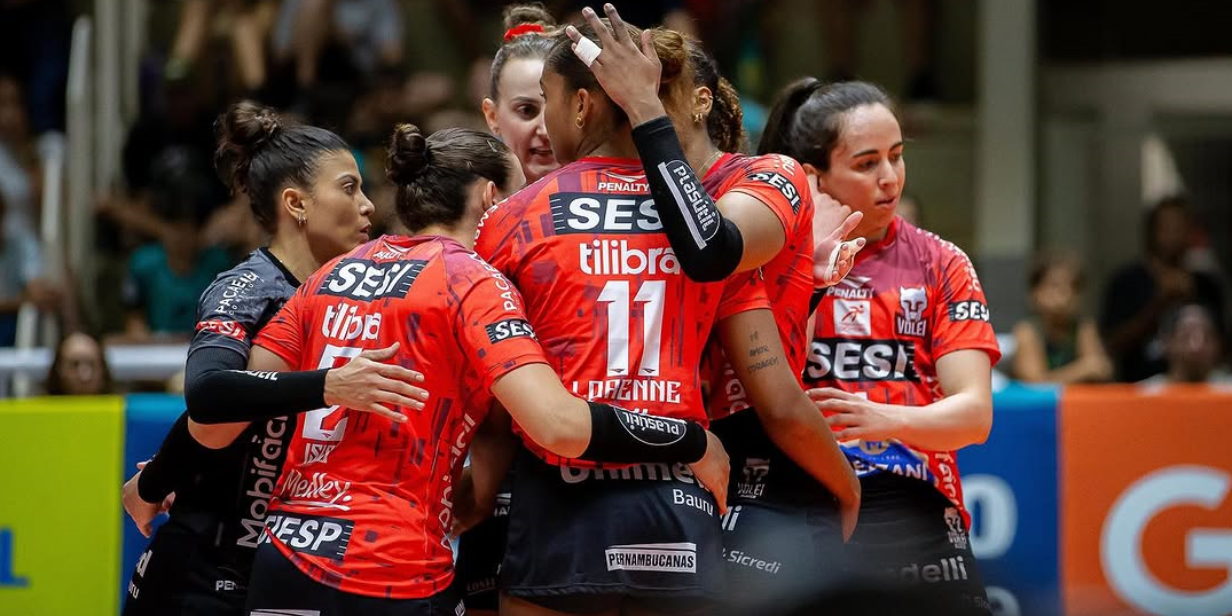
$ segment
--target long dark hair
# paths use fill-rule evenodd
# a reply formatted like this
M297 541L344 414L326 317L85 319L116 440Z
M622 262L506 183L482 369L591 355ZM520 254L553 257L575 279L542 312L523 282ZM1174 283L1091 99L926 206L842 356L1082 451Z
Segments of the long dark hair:
M758 147L758 154L777 153L784 154L824 171L829 169L831 154L841 135L843 114L855 108L866 105L883 105L893 113L894 109L891 99L881 88L868 82L854 81L825 84L813 77L801 79L789 85L780 93L772 107Z
M61 375L61 369L65 361L64 352L65 343L73 336L80 334L92 339L99 351L99 357L102 373L101 393L110 393L114 391L114 386L111 372L107 361L105 348L99 339L88 333L81 331L75 331L64 334L59 340L55 348L53 360L48 370L45 387L48 395L70 395L68 388Z
M733 85L720 74L716 61L702 47L699 41L689 40L687 44L688 59L694 75L695 86L700 87L704 86L711 90L713 97L712 109L706 119L707 132L716 147L723 152L739 152L744 149L746 138L743 125L743 113L738 94Z

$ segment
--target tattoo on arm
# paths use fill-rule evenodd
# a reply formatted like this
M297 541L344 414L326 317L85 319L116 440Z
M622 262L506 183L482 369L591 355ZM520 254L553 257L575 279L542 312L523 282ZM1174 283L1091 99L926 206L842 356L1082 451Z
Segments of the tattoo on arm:
M779 357L776 355L772 355L754 363L749 368L749 374L778 365ZM768 345L763 344L752 348L748 352L750 358L754 358L767 355L771 352ZM760 335L759 331L753 331L749 337L750 343L755 343L760 340Z

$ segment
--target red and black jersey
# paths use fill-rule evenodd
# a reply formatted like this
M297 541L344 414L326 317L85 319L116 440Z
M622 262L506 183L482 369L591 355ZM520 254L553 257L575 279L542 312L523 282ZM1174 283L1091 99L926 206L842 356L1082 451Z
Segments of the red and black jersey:
M819 307L804 376L808 387L832 387L865 396L876 402L909 406L924 406L943 398L935 364L940 357L957 350L972 349L986 352L994 365L1001 358L985 296L971 261L959 247L896 216L883 240L868 245L858 254L854 268L842 282L828 289ZM859 474L890 472L930 481L959 507L963 505L961 483L954 452L925 450L899 441L853 442L840 443Z
M520 294L500 273L456 241L440 237L383 237L332 261L308 280L257 338L256 344L276 353L296 371L339 366L363 351L401 343L395 362L426 375L422 387L432 393L424 411L404 410L410 419L401 425L379 416L342 407L325 408L305 413L289 446L288 456L271 505L266 537L301 570L321 582L361 595L419 599L446 589L454 575L449 533L452 521L452 490L475 430L490 409L492 382L518 367L546 361L524 313Z
M769 306L761 278L753 272L725 282L698 283L685 276L665 234L639 160L588 157L561 168L489 210L481 224L475 250L511 279L527 299L527 312L551 363L567 386L578 396L652 414L706 422L698 373L699 360L714 323L732 314ZM587 467L593 463L555 458L531 442L528 446L547 461Z
M790 370L799 378L804 367L808 336L807 329L809 301L813 290L813 205L807 177L800 163L791 158L776 154L752 157L735 154L723 154L702 180L705 190L716 201L729 192L743 193L758 199L776 215L783 227L786 241L779 253L762 267L766 288ZM717 338L712 339L707 354L711 390L708 406L711 419L716 420L749 407L746 392L726 358Z

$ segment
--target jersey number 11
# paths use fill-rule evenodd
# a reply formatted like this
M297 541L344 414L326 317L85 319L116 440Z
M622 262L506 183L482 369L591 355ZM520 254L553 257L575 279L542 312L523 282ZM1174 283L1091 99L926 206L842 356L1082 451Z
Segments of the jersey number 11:
M649 280L641 284L631 302L630 282L625 280L613 280L606 283L598 298L599 302L608 304L607 311L608 330L607 372L608 376L659 376L663 317L665 304L666 280ZM630 349L631 309L634 302L642 304L642 329L643 345L637 373L630 375Z

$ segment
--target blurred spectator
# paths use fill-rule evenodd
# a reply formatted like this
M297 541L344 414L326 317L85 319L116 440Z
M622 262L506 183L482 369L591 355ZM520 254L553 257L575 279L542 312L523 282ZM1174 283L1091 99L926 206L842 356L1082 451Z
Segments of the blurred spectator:
M661 26L695 37L698 33L687 2L683 0L639 0L632 2L626 0L625 2L614 2L622 18L626 23L642 28ZM602 6L606 1L588 0L549 0L547 6L552 14L565 16L561 24L580 23L580 11L588 6L595 10L601 17L606 17Z
M186 192L173 187L158 192L154 198L155 210L161 220L159 241L138 248L130 258L123 293L125 306L129 311L126 326L126 339L135 342L148 341L155 336L186 337L192 335L198 298L218 274L231 266L232 260L225 250L217 246L207 246L203 239L199 209L182 197Z
M71 44L71 13L69 0L0 0L0 72L14 74L25 87L26 108L30 110L31 133L39 135L52 130L63 131L65 124L65 93Z
M8 206L7 214L10 218L10 224L16 223L24 228L33 229L35 211L41 179L38 169L39 161L35 144L31 138L27 113L21 85L14 75L0 73L0 195Z
M1224 319L1224 302L1216 280L1207 274L1186 270L1184 261L1190 242L1191 217L1187 202L1181 197L1170 197L1159 202L1148 214L1144 230L1145 234L1146 255L1142 261L1123 268L1114 275L1107 287L1101 312L1100 325L1109 354L1116 359L1118 379L1135 383L1165 370L1164 347L1159 335L1161 316L1185 302L1204 304L1217 319Z
M402 7L394 0L282 0L274 26L273 47L276 63L293 67L297 108L310 103L305 98L319 81L356 85L365 83L385 69L398 67L402 62L404 29ZM348 101L354 97L353 91L342 97ZM312 109L314 117L320 117L317 109Z
M938 95L934 62L934 26L937 8L935 0L898 0L897 5L908 79L903 97L908 101L935 100ZM861 14L868 9L869 0L829 0L821 4L817 13L824 39L829 67L827 76L829 81L848 81L856 78L857 38L861 30L857 21Z
M55 354L46 379L46 390L48 395L101 395L115 393L113 382L102 345L95 337L83 332L74 332L63 337L56 348Z
M215 207L228 199L225 187L217 180L213 166L214 137L213 132L213 113L203 101L199 91L192 82L170 82L163 85L159 98L152 107L141 115L129 131L123 151L123 172L126 185L131 195L144 198L160 174L172 168L177 175L192 176L204 191L202 204L207 207Z
M223 14L229 19L228 27L219 30L229 34L234 64L242 86L249 95L256 92L265 84L267 61L266 55L267 41L277 7L276 2L268 0L182 0L179 24L171 54L165 70L165 78L170 81L181 80L190 76L199 63L214 27L215 18Z
M1013 331L1016 345L1013 367L1014 377L1026 382L1052 382L1064 384L1082 382L1105 381L1112 377L1112 365L1104 351L1095 322L1080 314L1083 274L1078 260L1070 255L1047 254L1039 257L1030 274L1030 297L1033 315L1015 326Z
M1169 314L1163 324L1162 335L1167 361L1167 370L1143 381L1142 385L1153 386L1168 384L1211 384L1232 385L1232 375L1220 368L1223 356L1223 333L1215 318L1206 305L1198 303L1185 303Z
M0 346L14 346L16 335L17 313L25 302L32 302L41 309L54 310L58 305L60 297L57 286L44 278L41 248L36 237L25 229L10 223L11 219L5 213L5 201L0 194Z

